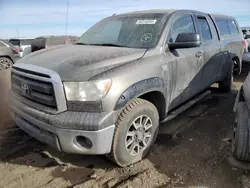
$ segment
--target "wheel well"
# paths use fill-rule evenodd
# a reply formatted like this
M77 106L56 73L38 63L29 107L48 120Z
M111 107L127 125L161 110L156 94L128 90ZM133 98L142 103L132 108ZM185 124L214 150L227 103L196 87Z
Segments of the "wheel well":
M164 95L161 92L157 91L154 91L147 93L140 96L137 98L140 98L148 101L155 105L157 109L159 114L160 120L163 120L165 117L166 103Z
M235 64L234 69L234 73L238 75L240 74L242 70L242 66L240 60L238 56L234 56L232 59L233 62L237 62L233 64Z
M13 62L12 58L10 56L4 55L2 56L0 56L0 58L7 58L11 60Z
M239 65L240 61L239 57L236 56L232 58L233 62L235 60Z

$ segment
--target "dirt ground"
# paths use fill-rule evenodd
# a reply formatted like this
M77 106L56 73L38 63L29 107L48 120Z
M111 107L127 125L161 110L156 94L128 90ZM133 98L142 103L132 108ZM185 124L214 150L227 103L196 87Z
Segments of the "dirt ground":
M53 187L66 187L85 188L89 187L98 188L104 188L108 187L119 188L131 188L136 187L141 188L152 187L173 188L171 187L228 188L245 188L250 187L250 174L245 170L241 170L233 166L229 163L231 146L232 128L234 120L234 114L232 110L237 91L248 72L250 68L250 65L244 64L243 74L235 79L233 92L228 94L222 94L218 93L216 88L211 88L212 93L194 106L170 122L161 125L160 130L160 134L150 154L142 161L125 168L119 168L110 162L103 156L94 156L68 155L57 152L47 146L36 141L17 128L8 116L8 93L7 89L9 86L9 72L0 72L0 94L1 98L0 129L0 187L16 188Z

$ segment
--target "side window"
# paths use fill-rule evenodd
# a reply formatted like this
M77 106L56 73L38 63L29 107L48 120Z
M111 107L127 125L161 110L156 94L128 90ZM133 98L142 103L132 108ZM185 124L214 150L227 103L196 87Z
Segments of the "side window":
M231 20L229 20L227 21L230 31L231 34L238 34L239 32L236 25L235 21Z
M221 19L215 19L215 20L220 32L220 35L230 35L230 30L228 25L227 20Z
M200 30L202 35L202 37L204 41L208 41L212 39L211 31L208 23L205 17L198 17L198 21Z
M176 41L177 36L181 33L195 33L195 29L194 24L192 17L187 15L188 16L183 16L177 19L172 26L172 27L169 34L168 38L168 42L173 43Z

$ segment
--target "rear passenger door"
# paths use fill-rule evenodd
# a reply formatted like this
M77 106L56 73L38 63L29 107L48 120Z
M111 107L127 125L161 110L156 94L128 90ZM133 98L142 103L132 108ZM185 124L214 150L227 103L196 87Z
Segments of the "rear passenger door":
M217 81L220 76L221 72L221 63L222 55L220 52L221 45L220 47L219 37L213 22L211 18L206 14L199 14L195 16L195 18L197 27L202 40L203 55L204 64L202 65L201 78L201 84L204 90L205 89L209 87L214 83Z

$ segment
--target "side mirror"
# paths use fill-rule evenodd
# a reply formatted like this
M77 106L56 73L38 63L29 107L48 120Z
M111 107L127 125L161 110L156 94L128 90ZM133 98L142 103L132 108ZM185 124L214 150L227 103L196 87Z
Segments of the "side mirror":
M245 35L244 39L250 39L250 34L246 34L248 35Z
M200 36L198 33L180 33L177 37L175 42L173 43L168 43L168 45L169 49L173 49L186 48L190 48L199 47L201 45L201 41Z

